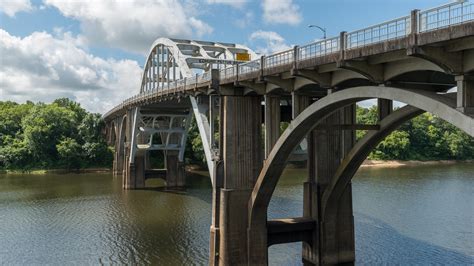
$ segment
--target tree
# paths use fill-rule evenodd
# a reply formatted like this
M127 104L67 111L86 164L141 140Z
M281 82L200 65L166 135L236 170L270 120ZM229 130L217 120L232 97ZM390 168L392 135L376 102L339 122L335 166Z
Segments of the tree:
M75 140L71 138L65 138L59 142L56 146L59 155L61 160L61 164L65 165L67 169L71 170L72 169L79 169L81 166L83 155L82 147Z

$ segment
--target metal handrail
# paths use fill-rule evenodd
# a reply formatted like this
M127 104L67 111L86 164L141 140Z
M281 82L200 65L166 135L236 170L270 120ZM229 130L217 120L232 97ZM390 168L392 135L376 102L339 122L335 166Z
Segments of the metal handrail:
M257 60L250 61L239 65L239 74L245 74L250 73L255 71L259 71L261 66L261 60L259 59L255 59Z
M293 61L294 50L293 49L289 49L289 50L282 51L271 55L266 57L265 56L264 69L265 69L288 64L292 63Z
M326 39L298 47L298 60L305 60L311 58L323 56L329 54L340 51L340 37L332 37L334 38Z
M419 13L419 19L418 26L419 32L424 32L438 29L447 27L469 21L474 20L474 4L464 1L462 2L456 2L425 10Z
M385 41L390 40L401 38L408 36L411 32L411 16L406 16L395 19L362 29L347 33L346 38L345 47L343 48L349 49L356 48Z

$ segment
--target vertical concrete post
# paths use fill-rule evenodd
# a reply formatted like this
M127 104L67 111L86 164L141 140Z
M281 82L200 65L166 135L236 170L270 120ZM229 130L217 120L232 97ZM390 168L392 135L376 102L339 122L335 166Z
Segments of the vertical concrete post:
M222 136L223 184L220 194L219 230L220 234L219 253L219 265L247 265L247 241L248 205L252 190L262 166L261 131L261 97L253 96L224 95L221 99L221 110Z
M393 102L392 100L382 99L377 99L378 117L379 121L380 121L387 116L393 112Z
M309 216L318 221L317 229L313 233L313 240L311 245L307 243L303 243L303 261L305 265L319 265L349 263L353 263L355 259L354 226L352 207L352 195L351 185L348 185L339 202L337 209L331 210L327 214L323 214L321 208L321 202L322 196L327 186L337 170L343 158L350 150L354 144L355 140L355 134L354 130L342 131L331 125L350 124L355 124L355 105L350 105L332 114L322 122L319 129L312 132L312 136L308 146L309 164L309 180L305 183L304 190L304 205L303 216Z
M185 178L185 167L184 162L179 161L179 151L169 150L166 154L166 170L167 168L166 177L166 188L181 188L186 185Z
M280 95L271 95L267 94L264 96L265 106L265 158L267 157L280 135L280 123L281 119L280 110Z
M415 10L412 10L410 14L410 25L409 32L410 30L407 40L407 47L416 47L417 45L417 38L419 31L419 10Z
M456 76L457 86L457 109L462 112L468 114L474 114L474 76L462 75L460 76Z

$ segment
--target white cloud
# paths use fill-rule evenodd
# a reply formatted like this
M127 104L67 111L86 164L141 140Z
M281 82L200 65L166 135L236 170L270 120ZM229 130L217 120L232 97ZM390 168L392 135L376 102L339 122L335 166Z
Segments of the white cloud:
M262 2L263 14L263 18L266 23L273 24L284 24L295 25L300 23L302 19L301 14L299 11L299 5L294 4L292 0L263 0Z
M12 36L1 28L0 31L0 87L2 94L2 100L6 99L21 102L28 100L49 102L60 97L68 97L81 103L86 109L96 112L105 112L126 98L138 92L142 70L135 61L127 60L104 59L92 55L77 46L78 40L73 38L70 33L65 33L61 36L53 36L44 32L35 32L23 38Z
M119 48L128 51L143 54L147 52L150 45L156 38L163 37L186 38L199 38L212 32L212 27L194 16L195 12L194 8L183 8L183 6L179 1L171 0L154 0L87 1L65 0L45 0L46 4L57 8L64 16L76 19L80 22L82 32L90 43Z
M240 28L244 28L252 24L252 23L254 19L254 13L250 11L248 12L247 12L242 16L240 18L236 18L234 21L234 25L235 25Z
M0 7L0 11L11 17L13 17L16 13L21 12L27 12L32 10L33 8L31 4L30 0L2 0Z
M249 0L207 0L207 3L210 4L224 4L229 5L235 8L243 8L243 7L247 2Z
M263 54L268 54L284 50L290 49L292 47L289 45L287 45L285 39L277 33L272 31L265 31L259 30L251 34L249 38L251 42L255 42L257 45L256 52Z

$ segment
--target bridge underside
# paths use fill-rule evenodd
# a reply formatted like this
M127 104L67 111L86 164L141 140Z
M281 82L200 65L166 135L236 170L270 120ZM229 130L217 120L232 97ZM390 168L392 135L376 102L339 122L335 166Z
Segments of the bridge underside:
M107 118L109 126L109 141L115 145L114 173L123 177L125 189L143 188L147 178L156 177L164 178L168 187L185 187L184 150L189 125L193 116L200 133L213 187L210 235L210 265L268 265L268 246L292 242L302 242L303 250L301 257L305 265L351 264L355 263L355 250L351 179L364 160L379 142L405 122L426 111L435 114L474 137L474 22L468 22L432 31L418 32L418 11L413 11L411 17L412 32L405 37L359 47L347 46L347 33L342 33L339 46L348 48L307 59L298 48L275 55L270 59L263 57L257 72L239 66L218 71L212 71L209 80L200 82L197 77L191 85L186 83L171 90L146 93L129 101L125 108L120 108ZM291 160L305 160L308 170L304 185L302 217L282 217L273 221L267 218L268 205L285 165ZM355 107L356 102L374 99L378 107L378 123L371 125L357 123ZM164 167L158 170L150 166L147 155L154 151L163 152L165 159ZM367 131L363 138L356 140L356 130ZM394 110L394 101L405 103L403 107ZM281 133L282 122L289 122L287 129ZM282 58L285 53L291 54L287 63ZM255 62L245 67L253 68Z

